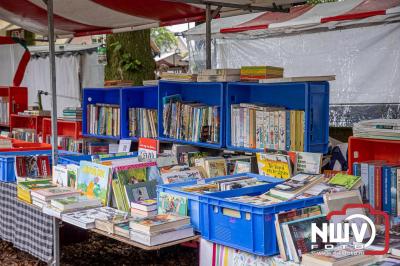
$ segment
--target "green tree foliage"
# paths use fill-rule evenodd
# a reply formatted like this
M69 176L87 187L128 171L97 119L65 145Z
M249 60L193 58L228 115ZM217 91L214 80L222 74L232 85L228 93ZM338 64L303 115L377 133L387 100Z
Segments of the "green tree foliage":
M141 85L143 80L155 79L154 78L155 63L152 54L150 44L150 30L139 31L113 34L107 36L106 44L107 48L107 59L108 63L105 68L105 80L132 80L134 85Z
M161 52L167 52L172 50L176 47L178 42L176 37L173 32L169 31L167 28L163 27L158 27L160 28L155 28L151 30L151 37L158 47L160 48Z

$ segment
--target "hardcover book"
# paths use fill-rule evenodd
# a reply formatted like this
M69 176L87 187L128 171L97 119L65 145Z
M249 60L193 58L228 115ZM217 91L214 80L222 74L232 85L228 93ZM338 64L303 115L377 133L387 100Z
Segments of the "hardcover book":
M103 165L86 161L81 161L80 163L78 183L78 190L82 191L88 198L96 198L100 199L103 205L106 205L108 198L108 192L110 188L111 168Z

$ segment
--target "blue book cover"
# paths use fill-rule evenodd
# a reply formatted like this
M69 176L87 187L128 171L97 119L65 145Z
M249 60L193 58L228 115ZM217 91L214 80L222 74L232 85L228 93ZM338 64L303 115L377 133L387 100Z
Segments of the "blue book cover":
M370 164L369 166L368 164L368 190L369 202L371 206L375 206L374 203L374 194L375 196L374 189L375 191L374 185L374 181L375 177L374 174L375 166L374 164Z
M391 200L390 198L391 204L391 215L398 216L397 209L397 172L399 168L393 167L391 169L391 173L390 194Z
M360 163L355 162L354 164L353 162L353 175L356 176L361 176L361 167Z
M290 151L290 111L286 111L286 139L285 141L286 145L285 149L288 151Z
M390 166L386 166L386 165L382 167L382 198L383 196L382 203L382 208L386 213L391 214L391 181L392 167Z

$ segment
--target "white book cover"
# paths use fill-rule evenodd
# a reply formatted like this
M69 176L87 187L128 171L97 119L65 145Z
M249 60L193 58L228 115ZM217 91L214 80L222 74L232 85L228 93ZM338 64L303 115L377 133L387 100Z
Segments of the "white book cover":
M316 174L321 174L322 154L320 153L300 152L297 152L296 154L295 173Z
M274 113L273 111L274 117L274 144L273 149L278 150L279 148L279 113L280 112L276 111Z
M285 150L286 148L286 111L278 111L279 123L279 145L278 145L279 150Z
M264 119L263 114L264 116L264 111L260 110L256 110L256 148L259 149L263 149L264 147L263 138L264 140Z
M53 166L53 173L52 182L57 185L67 187L68 185L68 175L66 166L62 165L55 165L57 166Z

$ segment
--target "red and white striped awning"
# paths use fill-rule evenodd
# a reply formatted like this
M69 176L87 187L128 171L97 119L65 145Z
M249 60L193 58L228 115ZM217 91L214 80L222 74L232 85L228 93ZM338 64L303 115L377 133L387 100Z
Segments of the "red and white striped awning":
M266 34L271 33L284 33L296 31L300 31L318 28L330 28L352 24L396 20L400 20L400 0L346 0L338 2L321 4L313 6L311 5L304 5L293 7L289 13L283 13L263 12L258 16L248 21L243 22L237 25L233 25L229 27L221 28L219 33L239 33L244 32L249 33L253 32Z
M66 37L112 33L145 29L154 27L165 26L189 22L205 21L205 5L184 3L185 0L110 0L54 0L54 14L55 32L58 37ZM47 15L46 6L42 0L0 0L0 18L33 32L45 35L47 34ZM239 1L235 0L221 0L218 2L228 2L245 4L257 6L272 7L272 1L268 0L243 0ZM303 0L277 0L273 2L279 5L287 5L301 1ZM237 14L240 9L228 8L224 8L220 11L221 17L223 13Z

